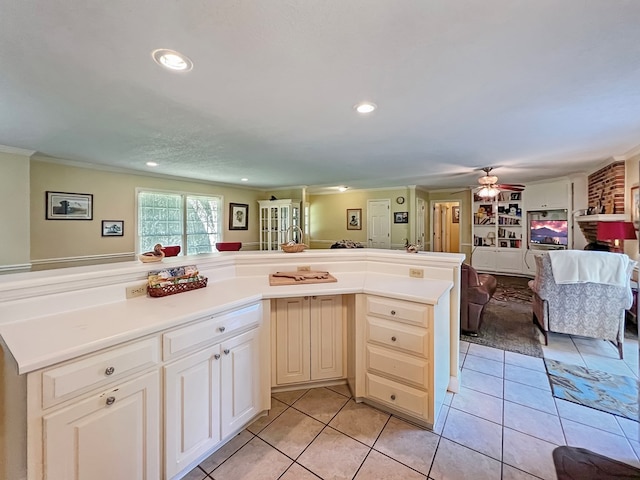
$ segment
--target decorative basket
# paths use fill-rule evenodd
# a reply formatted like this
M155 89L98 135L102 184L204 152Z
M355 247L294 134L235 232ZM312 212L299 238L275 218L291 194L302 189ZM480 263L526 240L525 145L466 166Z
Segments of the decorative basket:
M289 240L291 234L296 228L299 233L300 239L303 242L303 233L299 226L291 226L287 231L287 242L280 245L283 251L287 253L297 253L301 252L307 248L308 248L306 244L302 243L293 243Z
M141 262L146 263L160 262L165 256L164 252L162 255L147 255L141 254L137 257Z
M204 278L197 281L186 283L180 283L159 287L147 287L147 291L150 297L162 297L175 294L206 287L208 278Z

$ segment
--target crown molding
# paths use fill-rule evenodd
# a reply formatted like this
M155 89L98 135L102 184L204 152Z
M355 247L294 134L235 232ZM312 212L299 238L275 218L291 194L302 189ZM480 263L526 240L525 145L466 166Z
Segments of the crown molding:
M19 148L3 145L0 144L0 153L3 153L20 155L30 157L37 152L34 150L30 150Z

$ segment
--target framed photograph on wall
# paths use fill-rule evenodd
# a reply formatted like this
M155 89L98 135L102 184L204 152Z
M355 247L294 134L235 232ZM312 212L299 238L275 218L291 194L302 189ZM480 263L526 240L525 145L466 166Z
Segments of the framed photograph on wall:
M92 220L93 216L93 194L87 194L73 193L46 191L46 220Z
M361 217L362 213L362 209L346 209L347 223L347 230L362 230L362 221Z
M229 206L229 230L248 230L248 204L230 203Z
M102 220L102 237L119 236L123 236L124 226L124 221L120 220Z
M452 209L452 223L459 223L460 221L460 207L458 206L453 206Z
M394 212L394 223L408 223L408 212Z
M640 190L639 186L635 186L631 188L630 205L630 219L634 226L637 231L640 226Z

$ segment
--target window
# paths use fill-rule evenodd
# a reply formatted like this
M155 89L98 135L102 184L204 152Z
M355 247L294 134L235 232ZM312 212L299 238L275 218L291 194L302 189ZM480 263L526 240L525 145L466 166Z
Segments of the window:
M221 212L222 198L217 196L208 196L166 192L138 191L138 226L139 252L152 251L155 244L170 245L180 245L182 252L188 255L212 252L216 242L222 241Z

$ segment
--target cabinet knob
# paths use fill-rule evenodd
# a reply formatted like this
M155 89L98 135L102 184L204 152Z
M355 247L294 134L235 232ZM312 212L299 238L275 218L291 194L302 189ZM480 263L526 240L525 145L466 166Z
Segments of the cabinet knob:
M219 329L220 332L224 332L226 329L226 327L222 326L220 326Z
M230 352L230 350L228 349L224 349L223 351L225 355L228 355Z
M304 300L308 300L310 298L308 296L304 296Z
M214 354L214 359L216 359L216 360L220 359L221 355L219 354Z
M111 366L105 369L105 375L109 376L113 374L115 372L115 368Z
M395 401L396 397L395 394L392 394L390 397L391 400L394 401Z
M106 405L113 405L111 404L115 403L116 399L115 397L111 396L106 399Z
M395 336L392 336L391 339L394 343L397 339Z
M312 296L312 300L313 298L314 300L318 297L316 296Z
M396 315L396 311L395 310L391 310L391 315Z

